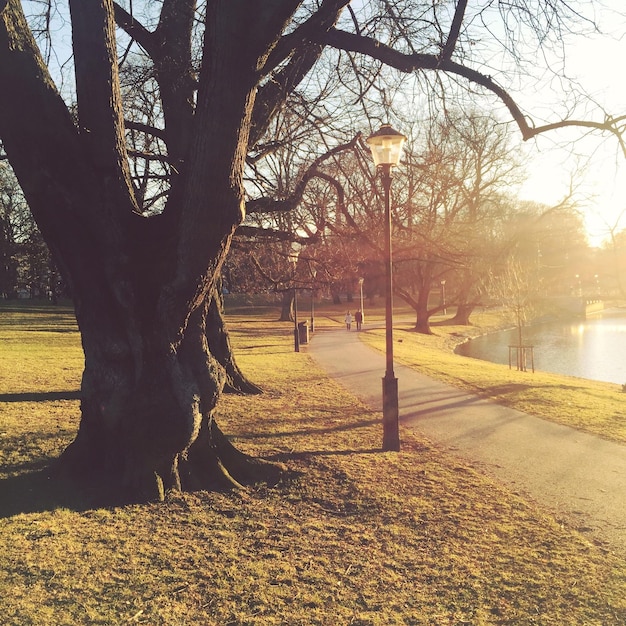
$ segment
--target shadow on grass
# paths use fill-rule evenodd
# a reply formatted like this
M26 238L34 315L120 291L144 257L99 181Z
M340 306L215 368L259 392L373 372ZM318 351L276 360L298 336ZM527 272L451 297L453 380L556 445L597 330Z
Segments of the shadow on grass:
M31 464L32 471L0 480L0 518L6 518L21 514L38 513L63 508L79 511L83 511L93 508L107 505L105 494L100 490L90 490L82 489L74 482L63 478L54 472L51 463L40 462Z
M73 333L78 334L78 329L75 325L73 326L69 324L67 328L51 328L48 326L33 326L23 329L26 332L36 332L59 333Z
M291 460L307 459L315 457L332 456L343 457L355 455L370 454L379 454L383 452L382 447L376 448L341 450L306 450L288 453L279 453L268 456L263 456L264 460L281 462L285 463Z
M68 400L80 400L80 393L77 389L76 391L42 392L16 393L10 393L0 394L0 402L42 402Z
M376 424L380 423L380 419L374 419L370 420L363 420L333 427L319 428L313 428L288 431L266 433L260 432L252 432L232 434L235 439L270 439L283 437L300 436L306 436L318 434L329 434L335 432L342 432L354 430L361 428L366 428ZM347 451L350 453L354 451Z
M286 351L280 345L276 344L260 344L262 345L239 346L236 351L250 350L267 349L272 348L274 349L279 348L283 351Z
M498 385L494 385L479 389L479 393L485 393L489 395L500 395L514 393L519 393L533 388L537 388L537 385L530 383L519 383L516 382L512 383L507 383Z
M69 478L59 470L58 459L48 457L9 466L3 466L4 471L16 474L0 480L0 519L12 517L16 515L49 512L58 509L68 509L73 511L82 512L96 508L105 508L122 506L131 502L112 489L112 485L87 483ZM256 433L250 432L232 435L236 439L255 439L259 440L294 436L298 437L353 430L370 427L380 422L380 419L370 419L330 427L269 433ZM269 461L278 461L287 463L291 460L328 456L344 456L380 453L382 448L354 448L352 449L309 450L287 453L279 453L263 458ZM31 400L49 400L54 393L42 393L40 394L5 394L0 398L7 402L7 396L43 396L38 398L27 398Z

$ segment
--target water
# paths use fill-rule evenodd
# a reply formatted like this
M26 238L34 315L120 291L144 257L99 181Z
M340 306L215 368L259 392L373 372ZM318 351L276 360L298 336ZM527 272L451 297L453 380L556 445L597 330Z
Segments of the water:
M524 328L523 335L524 344L534 346L535 369L589 379L622 384L626 383L626 311L622 309L610 309L587 319L568 322L555 322ZM458 347L456 353L475 358L508 365L509 361L508 345L518 344L517 329L495 333L474 339Z

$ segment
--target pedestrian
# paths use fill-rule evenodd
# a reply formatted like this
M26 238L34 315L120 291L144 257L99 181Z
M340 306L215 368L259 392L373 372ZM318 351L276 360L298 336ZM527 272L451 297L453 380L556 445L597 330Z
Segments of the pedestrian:
M349 331L351 330L352 316L351 312L347 310L347 312L344 319L346 326L347 330Z
M363 317L362 312L359 308L355 314L355 321L357 329L357 331L361 331L362 325Z

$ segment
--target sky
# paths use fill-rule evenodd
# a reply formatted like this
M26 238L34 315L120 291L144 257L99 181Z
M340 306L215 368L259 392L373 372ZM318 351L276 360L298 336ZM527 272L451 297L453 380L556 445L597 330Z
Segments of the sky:
M560 201L569 191L572 179L571 175L575 172L576 198L583 213L590 244L598 246L608 236L610 227L619 230L626 229L626 156L622 154L615 139L607 135L584 137L584 132L579 129L544 136L524 146L524 151L529 157L529 178L520 191L520 197L552 205ZM609 113L616 115L626 115L626 83L621 68L626 58L626 27L620 29L619 22L610 9L626 11L624 0L611 0L604 3L607 9L598 13L601 28L614 35L575 37L565 41L566 69ZM590 114L593 119L601 119L601 113ZM561 148L559 141L568 144ZM624 36L619 39L620 31Z
M520 148L528 158L528 180L519 190L520 198L553 205L569 193L572 177L576 173L576 200L585 217L585 224L591 245L600 245L609 233L610 228L618 230L626 229L626 156L620 153L614 138L594 136L581 139L585 133L578 129L565 132L553 132L526 143ZM602 33L595 36L573 34L563 40L566 73L578 81L585 92L591 93L606 110L617 115L626 113L626 82L620 68L626 58L626 2L622 0L594 0L594 6L600 7L593 16ZM523 99L523 110L533 114L544 109L544 121L557 121L560 111L545 108L547 102L563 102L563 93L546 88L537 89L532 87L517 93L512 92L516 100ZM69 56L69 34L67 17L59 14L56 41L67 48ZM590 16L590 2L583 0L568 0L567 4ZM602 114L586 112L586 117L600 119ZM353 5L357 6L360 0L353 0Z

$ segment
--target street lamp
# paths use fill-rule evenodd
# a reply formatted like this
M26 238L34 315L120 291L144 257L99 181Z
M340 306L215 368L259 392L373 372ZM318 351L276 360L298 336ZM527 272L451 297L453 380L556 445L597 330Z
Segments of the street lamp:
M297 292L297 288L294 282L294 351L299 353L300 349L300 340L298 322L298 315Z
M310 313L311 315L310 332L313 333L314 331L314 308L315 286L315 282L317 271L315 270L311 270L312 283L311 290L311 309Z
M442 314L445 315L447 314L445 288L446 281L445 279L440 281L441 291L441 298Z
M406 137L394 129L388 124L383 124L380 129L371 135L367 140L375 166L380 171L384 191L385 207L385 273L386 277L385 294L386 361L386 368L385 375L382 381L383 393L383 451L400 451L399 433L398 382L393 369L393 329L392 266L391 223L390 190L392 178L391 169L399 164L402 148Z
M360 290L360 302L361 320L361 324L363 324L365 320L364 312L363 293L363 288L364 278L360 277L358 281Z
M294 301L293 309L294 325L294 352L300 352L300 341L298 323L297 284L296 286L297 263L300 250L294 244L288 258L293 265L293 279Z

